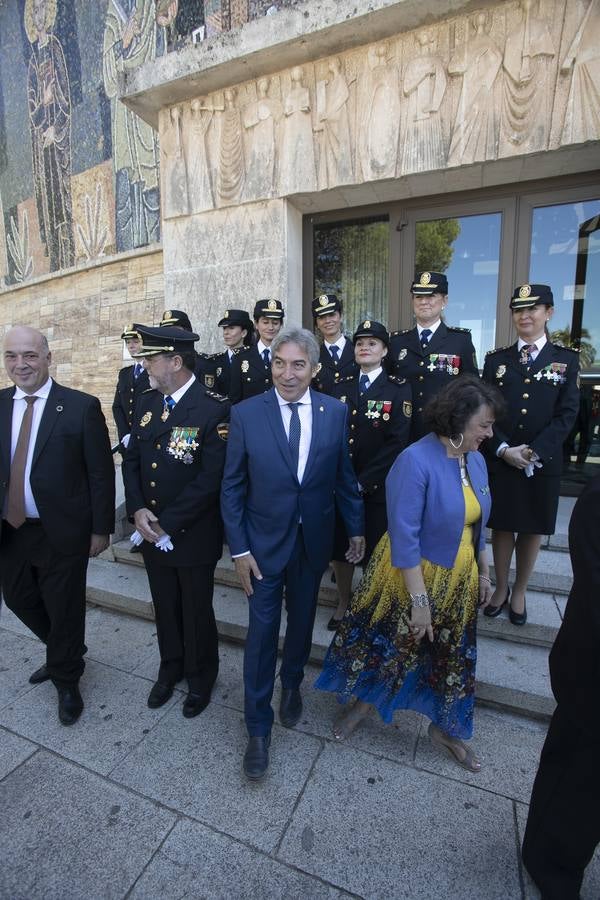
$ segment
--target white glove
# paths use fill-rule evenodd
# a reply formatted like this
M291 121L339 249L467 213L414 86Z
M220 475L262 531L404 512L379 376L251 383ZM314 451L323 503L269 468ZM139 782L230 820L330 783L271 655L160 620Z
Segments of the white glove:
M174 549L170 536L167 534L163 534L155 544L156 548L162 551L166 552L170 551Z
M534 460L525 467L524 472L527 477L530 477L534 475L535 468L541 468L543 464L539 459Z
M121 443L125 449L127 449L129 444L131 435L127 434L126 436L125 434L121 440Z
M139 546L144 540L142 536L136 529L130 536L130 542L135 546Z

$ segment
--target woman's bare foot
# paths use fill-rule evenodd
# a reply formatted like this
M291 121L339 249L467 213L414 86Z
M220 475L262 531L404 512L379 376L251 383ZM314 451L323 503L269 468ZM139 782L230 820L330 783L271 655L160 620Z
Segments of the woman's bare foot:
M339 742L346 740L352 733L358 725L367 715L370 709L370 705L361 700L357 700L350 710L339 719L334 726L333 731L335 740Z
M467 770L474 773L478 773L481 768L481 762L470 748L460 740L452 737L443 731L433 723L430 723L428 731L429 738L432 744L442 748L451 755L458 765Z

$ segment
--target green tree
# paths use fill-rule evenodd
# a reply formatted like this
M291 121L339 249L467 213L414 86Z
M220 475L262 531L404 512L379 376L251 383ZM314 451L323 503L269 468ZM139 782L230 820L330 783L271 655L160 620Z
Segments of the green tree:
M584 369L591 367L595 360L596 354L596 350L590 340L590 332L582 327L581 336L578 347L576 347L577 342L572 342L570 328L566 326L563 328L549 332L550 340L568 347L575 346L580 352L579 356L581 368Z
M460 233L461 227L458 219L439 219L417 223L416 230L415 271L431 270L443 273L449 267L454 251L453 245Z

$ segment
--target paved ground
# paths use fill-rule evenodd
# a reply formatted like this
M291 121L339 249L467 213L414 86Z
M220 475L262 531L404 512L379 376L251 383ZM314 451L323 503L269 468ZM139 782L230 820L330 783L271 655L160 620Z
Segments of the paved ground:
M480 707L477 713L475 747L485 758L485 768L477 777L463 771L429 745L425 720L414 714L400 715L392 728L368 721L344 746L331 741L331 725L339 709L334 698L310 690L315 670L307 675L304 718L294 731L274 726L271 771L262 785L247 784L240 770L245 738L242 718L241 647L223 645L221 670L211 706L196 720L183 719L180 692L162 710L150 711L145 702L157 665L154 624L95 608L88 613L88 665L81 685L86 707L80 723L68 729L57 722L55 690L47 683L32 688L26 678L43 660L42 648L5 609L0 618L0 893L2 900L93 898L308 898L335 897L529 900L538 896L519 866L519 848L532 781L546 726ZM589 871L583 896L588 900L600 896L600 866L597 859Z

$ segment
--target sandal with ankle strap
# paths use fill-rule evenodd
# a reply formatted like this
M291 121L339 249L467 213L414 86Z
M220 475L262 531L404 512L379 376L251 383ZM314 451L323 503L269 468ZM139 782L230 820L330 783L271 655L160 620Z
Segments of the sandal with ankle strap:
M479 773L481 769L481 762L470 748L460 741L460 749L451 743L445 741L436 730L432 730L435 728L434 723L430 723L428 730L428 735L431 743L443 749L450 754L457 764L468 771L475 773ZM460 757L460 750L464 751L464 757Z

